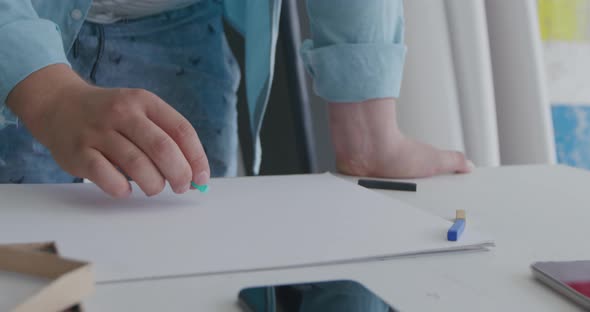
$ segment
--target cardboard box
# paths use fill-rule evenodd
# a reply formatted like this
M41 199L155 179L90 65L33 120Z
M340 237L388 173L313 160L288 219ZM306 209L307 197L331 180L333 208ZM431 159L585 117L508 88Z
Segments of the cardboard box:
M13 272L45 278L50 280L49 284L17 306L10 312L77 311L83 311L79 303L85 298L91 294L94 289L94 278L90 263L61 258L54 243L33 243L26 244L0 245L0 270Z

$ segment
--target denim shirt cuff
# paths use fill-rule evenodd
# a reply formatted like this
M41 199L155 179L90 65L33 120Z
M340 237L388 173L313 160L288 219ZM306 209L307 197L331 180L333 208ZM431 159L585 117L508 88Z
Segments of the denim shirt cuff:
M391 43L374 43L338 44L315 48L312 40L305 40L302 46L301 53L306 69L313 78L313 86L316 93L327 101L334 102L356 102L376 98L399 97L406 52L406 45Z
M9 93L18 83L26 78L32 73L52 64L63 63L69 65L64 50L63 44L58 26L54 23L48 20L38 19L29 19L25 20L21 20L0 26L0 42L2 43L0 49L0 129L4 128L7 124L16 123L16 118L7 108L5 103Z

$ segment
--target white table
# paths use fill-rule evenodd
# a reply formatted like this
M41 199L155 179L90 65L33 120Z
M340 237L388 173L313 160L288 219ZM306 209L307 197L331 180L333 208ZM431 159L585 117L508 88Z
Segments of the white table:
M209 276L191 277L102 285L98 285L96 294L85 304L89 311L238 311L237 296L240 289L250 286L338 279L354 279L366 285L395 307L403 311L495 311L499 310L520 311L579 311L577 307L534 280L529 267L532 262L543 260L561 260L590 259L590 173L562 166L517 166L511 167L478 169L472 174L440 177L418 180L418 193L381 191L389 196L403 200L420 209L451 219L458 208L467 209L468 230L475 229L490 233L495 240L497 247L488 252L478 252L429 256L368 263Z

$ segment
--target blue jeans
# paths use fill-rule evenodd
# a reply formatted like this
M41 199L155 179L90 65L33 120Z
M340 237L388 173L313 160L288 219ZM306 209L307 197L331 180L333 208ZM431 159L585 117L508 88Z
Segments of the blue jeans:
M122 87L146 89L156 94L187 118L195 128L208 155L212 176L233 176L237 174L237 154L238 148L236 94L240 78L239 67L226 41L222 20L222 5L218 1L204 0L187 8L144 18L105 25L89 23L84 24L68 56L73 69L87 81L102 87ZM61 170L47 149L34 139L24 125L10 125L0 131L0 183L68 183L81 181Z

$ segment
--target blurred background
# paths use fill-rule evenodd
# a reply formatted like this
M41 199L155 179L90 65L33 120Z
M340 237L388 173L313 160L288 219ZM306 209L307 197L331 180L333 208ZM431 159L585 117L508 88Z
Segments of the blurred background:
M555 134L556 153L558 162L582 168L590 169L590 89L588 85L589 80L586 76L590 71L590 0L538 0L538 9L540 32L543 43L544 63L547 75L547 80L553 125Z
M585 77L590 71L590 0L444 0L405 0L407 57L400 99L398 101L399 123L407 135L442 148L463 151L479 167L519 164L558 163L590 169L590 80ZM260 174L285 174L334 170L334 158L327 125L326 102L314 95L309 78L301 66L298 54L300 42L309 36L309 28L304 1L284 0L277 54L275 78L266 117L262 129L263 160ZM242 174L251 174L252 152L243 90L240 90L240 136L242 151ZM227 27L229 40L237 56L243 55L242 39Z

